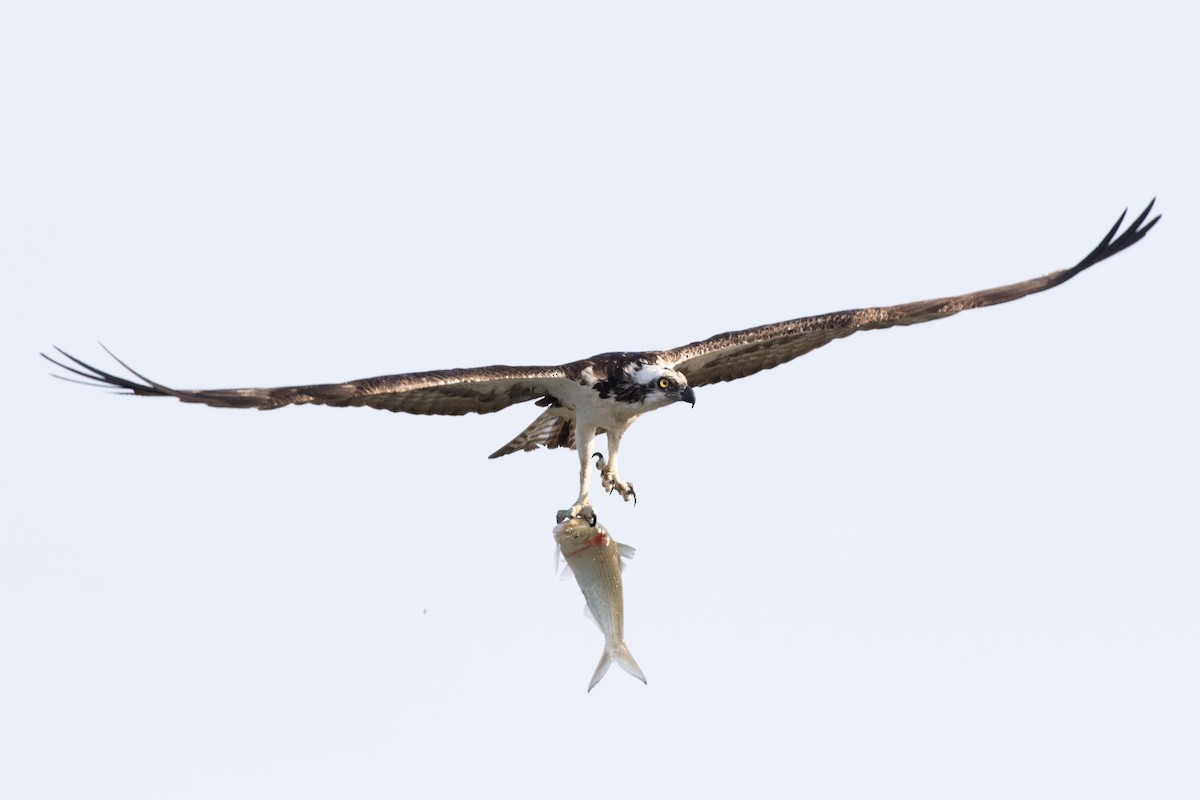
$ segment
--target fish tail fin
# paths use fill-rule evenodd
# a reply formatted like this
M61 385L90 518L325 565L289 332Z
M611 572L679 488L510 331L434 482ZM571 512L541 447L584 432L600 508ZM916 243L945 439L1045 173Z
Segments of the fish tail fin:
M600 682L614 661L624 670L644 683L648 682L626 645L621 642L614 645L606 646L599 663L588 687L589 692Z
M612 657L620 667L628 673L646 684L647 682L645 677L626 645L622 642L612 653Z

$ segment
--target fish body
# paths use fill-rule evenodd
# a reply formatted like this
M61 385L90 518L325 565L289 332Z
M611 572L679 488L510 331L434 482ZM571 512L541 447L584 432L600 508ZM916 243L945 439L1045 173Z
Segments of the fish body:
M554 528L554 537L560 551L584 595L588 612L605 636L605 646L602 656L588 687L589 692L604 676L613 662L644 683L646 679L624 642L623 595L621 573L623 567L622 558L632 558L635 548L617 543L602 526L589 524L583 519L572 517Z

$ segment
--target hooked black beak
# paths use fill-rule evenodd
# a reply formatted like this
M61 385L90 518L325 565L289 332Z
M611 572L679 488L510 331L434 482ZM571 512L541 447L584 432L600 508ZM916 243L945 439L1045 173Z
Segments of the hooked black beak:
M695 403L695 395L693 390L690 386L682 388L684 389L678 394L678 399L688 402L694 407Z

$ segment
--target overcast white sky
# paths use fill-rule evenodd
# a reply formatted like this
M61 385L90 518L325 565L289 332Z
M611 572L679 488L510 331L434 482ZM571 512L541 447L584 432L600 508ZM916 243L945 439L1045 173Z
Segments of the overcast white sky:
M0 12L0 313L4 408L0 468L0 795L10 798L476 797L759 796L974 798L1195 797L1200 790L1200 546L1196 521L1197 417L1200 5L1176 3L667 3L11 3ZM484 417L430 418L319 408L243 413L116 396L52 380L37 353L56 344L104 366L99 340L153 379L187 388L323 382L405 371L498 363L553 364L608 350L670 347L725 330L850 307L906 301L1005 284L1075 263L1125 209L1156 197L1164 221L1142 244L1045 295L915 328L862 334L749 380L701 389L697 402L650 414L624 440L621 472L638 487L638 507L600 496L600 521L639 552L626 572L627 640L650 684L613 670L590 696L584 691L603 645L576 588L551 572L553 513L575 497L575 457L561 451L485 459L537 415L527 406Z

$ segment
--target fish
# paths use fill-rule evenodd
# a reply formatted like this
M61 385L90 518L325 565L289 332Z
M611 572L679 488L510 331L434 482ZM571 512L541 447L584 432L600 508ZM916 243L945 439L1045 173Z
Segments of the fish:
M633 547L617 543L602 526L577 517L573 517L554 527L554 537L559 551L566 560L568 570L573 573L586 601L586 611L604 634L605 644L601 658L588 686L588 693L600 682L613 662L645 684L647 680L624 642L624 611L621 573L624 566L622 559L631 559L635 552Z

